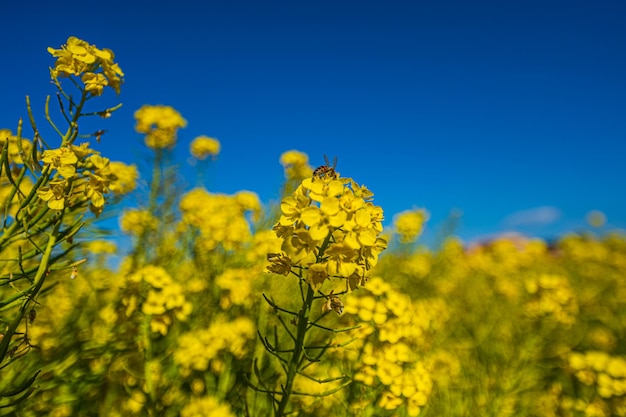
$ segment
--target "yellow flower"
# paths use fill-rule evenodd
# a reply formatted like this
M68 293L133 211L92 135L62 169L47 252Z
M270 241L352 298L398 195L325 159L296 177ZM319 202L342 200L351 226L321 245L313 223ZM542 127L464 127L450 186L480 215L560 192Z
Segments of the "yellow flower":
M133 235L140 235L145 232L154 229L158 226L158 221L149 211L135 209L125 210L120 219L120 227L123 232Z
M424 209L413 210L405 211L396 215L394 221L395 229L399 236L401 242L405 243L414 242L422 232L424 224L429 219L429 215Z
M95 96L98 96L102 94L104 87L108 86L108 81L104 75L99 73L86 72L82 75L81 79L85 85L85 90Z
M312 168L308 163L308 157L306 154L296 150L291 150L283 153L280 157L280 162L285 171L285 175L287 179L301 179L311 177L313 172Z
M109 189L116 194L120 195L129 193L136 188L136 182L139 176L139 173L136 165L127 165L121 162L114 161L110 163L110 169L111 173L109 176L110 182Z
M603 226L606 222L607 221L606 216L604 213L598 210L594 210L590 212L589 212L586 217L587 223L593 227L594 227L598 228Z
M181 116L182 115L171 106L157 105L145 105L136 111L134 115L136 122L135 130L139 133L148 133L155 129L176 129L186 127L187 121Z
M94 254L115 254L117 250L117 247L115 243L104 240L94 240L86 242L84 246L87 251Z
M90 92L94 95L100 95L104 86L109 86L115 90L118 95L120 92L120 87L123 82L122 78L124 74L117 63L113 62L114 58L113 52L108 49L99 49L95 46L75 37L71 36L63 46L59 49L48 48L48 52L57 59L54 66L50 71L52 78L75 76L83 75L81 79L85 85L85 91Z
M177 132L179 128L184 128L188 122L172 107L160 105L145 105L136 111L134 115L136 122L135 128L137 132L146 134L145 141L146 145L153 149L160 149L171 148L176 144Z
M36 192L39 198L47 202L48 208L55 210L61 210L65 207L65 203L67 180L51 180L49 186L43 187Z
M71 148L65 146L57 149L44 151L42 155L42 160L46 165L50 165L52 169L56 169L59 174L65 178L70 178L74 176L76 172L76 168L75 164L78 162L78 158Z
M220 150L220 143L217 139L205 136L199 136L192 141L190 145L190 152L193 157L200 160L204 160L209 156L215 156L219 154Z
M382 232L383 210L371 202L372 193L364 187L360 186L350 179L339 178L339 173L321 178L305 178L292 194L284 198L281 203L281 216L274 229L278 238L283 239L282 250L291 260L293 264L309 265L307 280L312 287L319 289L328 275L345 278L347 288L354 290L365 282L365 273L377 263L378 256L386 247L386 241L378 235ZM286 275L286 270L275 265L274 269Z

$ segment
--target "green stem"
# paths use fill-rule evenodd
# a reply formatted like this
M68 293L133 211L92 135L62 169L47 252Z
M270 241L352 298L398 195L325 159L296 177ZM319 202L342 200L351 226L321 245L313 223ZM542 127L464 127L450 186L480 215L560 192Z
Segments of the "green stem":
M286 408L293 390L293 384L304 353L304 341L306 333L308 329L309 315L314 297L314 291L310 285L307 285L307 293L301 309L298 316L298 324L294 348L291 359L288 366L286 383L283 389L283 394L276 413L276 417L280 417L284 416Z
M153 358L150 329L151 316L147 315L144 315L141 329L142 331L142 340L144 351L144 376L147 392L150 398L148 405L148 415L154 415L153 408L156 401L156 395L152 378L152 372L151 365Z

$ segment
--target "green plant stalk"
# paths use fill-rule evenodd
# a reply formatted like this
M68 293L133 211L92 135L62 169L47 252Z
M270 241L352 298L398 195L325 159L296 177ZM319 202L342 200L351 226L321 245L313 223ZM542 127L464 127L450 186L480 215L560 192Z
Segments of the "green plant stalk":
M151 316L147 315L144 315L142 321L141 330L142 342L144 350L144 377L150 401L148 405L148 415L154 415L153 409L156 402L156 394L152 378L152 371L150 368L153 357L152 347L150 335L150 328Z
M276 417L281 417L285 415L286 408L293 390L293 385L304 351L304 341L308 327L308 319L314 297L314 291L311 286L307 283L307 293L301 309L298 316L298 324L295 343L293 353L287 369L287 378L283 390L283 394L276 413Z
M4 359L6 355L10 341L11 341L19 325L27 311L30 304L33 300L44 284L51 256L56 243L63 217L63 213L62 213L55 224L52 233L50 234L48 242L37 271L35 275L34 284L31 290L16 316L5 333L4 337L0 343L0 360Z

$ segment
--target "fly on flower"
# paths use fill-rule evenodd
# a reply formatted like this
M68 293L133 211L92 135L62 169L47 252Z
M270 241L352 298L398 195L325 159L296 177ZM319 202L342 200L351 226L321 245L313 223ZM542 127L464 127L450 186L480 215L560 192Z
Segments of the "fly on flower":
M322 311L325 313L331 310L335 311L338 315L342 314L344 310L344 306L339 297L333 294L334 290L331 290L330 294L327 296L327 300L322 307Z
M324 158L326 165L323 165L317 168L313 171L313 177L322 178L328 177L333 179L337 177L337 173L335 170L337 162L337 157L334 157L332 167L327 156L324 154Z

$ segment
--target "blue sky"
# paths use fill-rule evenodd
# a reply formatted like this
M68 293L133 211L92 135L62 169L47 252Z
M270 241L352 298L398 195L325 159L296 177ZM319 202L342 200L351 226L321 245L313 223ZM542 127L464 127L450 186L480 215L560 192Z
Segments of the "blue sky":
M71 34L112 50L126 75L121 97L123 108L100 126L108 130L99 149L109 158L132 163L143 158L142 139L133 130L133 112L143 104L168 104L179 110L189 123L179 136L180 159L184 165L189 141L201 134L217 137L224 147L219 159L210 170L210 190L230 193L244 189L257 192L265 202L276 198L282 179L279 154L292 148L308 153L314 166L322 164L324 154L338 157L338 171L373 189L376 203L384 207L388 224L396 212L422 206L432 214L428 232L434 235L453 210L463 212L456 233L466 239L513 230L549 237L584 227L589 210L603 210L611 227L626 228L626 21L626 1L573 2L569 1L411 1L250 1L104 2L84 6L6 2L2 5L0 85L0 127L15 128L17 118L25 116L24 95L29 94L40 117L45 96L55 92L48 82L48 67L54 63L45 48L61 46ZM117 99L112 94L102 101L112 105Z

